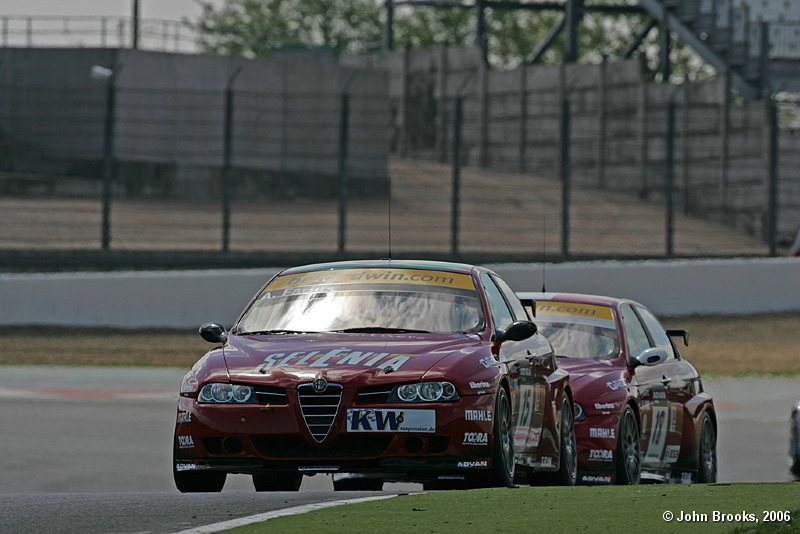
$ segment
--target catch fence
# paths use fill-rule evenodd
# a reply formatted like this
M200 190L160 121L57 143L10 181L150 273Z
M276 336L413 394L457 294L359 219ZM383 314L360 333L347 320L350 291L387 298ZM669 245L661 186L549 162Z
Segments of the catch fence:
M363 257L423 257L479 262L781 254L786 243L779 225L797 191L797 177L782 169L798 162L778 156L795 150L797 139L778 127L772 101L745 103L722 99L719 84L656 85L643 81L632 64L529 68L504 73L463 68L438 87L444 76L436 72L405 78L405 92L397 96L393 71L315 64L303 67L288 63L254 66L248 62L128 51L120 57L79 57L81 76L57 82L28 79L28 85L0 77L0 244L2 268L93 266L99 267L257 265ZM105 81L88 80L89 67L97 62L115 67ZM152 73L190 72L178 82ZM44 65L65 60L48 52Z

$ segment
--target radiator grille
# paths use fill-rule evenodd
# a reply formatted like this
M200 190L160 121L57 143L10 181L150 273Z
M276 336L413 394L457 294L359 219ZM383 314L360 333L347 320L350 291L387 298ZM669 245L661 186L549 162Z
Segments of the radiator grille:
M318 442L322 442L328 434L338 412L342 394L343 386L336 384L328 384L327 389L321 393L317 393L311 384L303 384L298 387L299 402L304 420L313 438Z

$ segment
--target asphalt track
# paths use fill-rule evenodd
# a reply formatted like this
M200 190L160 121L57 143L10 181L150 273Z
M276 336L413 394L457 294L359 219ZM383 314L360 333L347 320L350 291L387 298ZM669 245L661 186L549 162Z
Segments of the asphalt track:
M23 367L0 367L0 532L105 532L167 533L304 504L372 495L366 492L334 493L329 476L305 477L300 493L254 493L249 477L231 476L221 495L179 495L171 480L171 450L176 394L183 369ZM719 482L791 481L788 465L789 412L800 395L800 377L764 378L707 378L703 381L716 400L719 422ZM421 487L413 484L386 484L384 493L415 491Z

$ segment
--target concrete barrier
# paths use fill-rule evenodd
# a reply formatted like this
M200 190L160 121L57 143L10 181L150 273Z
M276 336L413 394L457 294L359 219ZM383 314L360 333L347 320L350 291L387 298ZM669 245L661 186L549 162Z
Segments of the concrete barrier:
M219 321L230 327L253 294L279 269L192 271L32 274L0 274L0 325L65 325L85 326L194 328L207 321ZM742 314L800 310L800 260L789 258L766 258L760 259L648 261L634 262L587 262L544 265L546 290L604 294L631 298L640 301L661 316L693 314ZM516 291L539 291L542 286L542 265L528 264L488 265L500 274Z

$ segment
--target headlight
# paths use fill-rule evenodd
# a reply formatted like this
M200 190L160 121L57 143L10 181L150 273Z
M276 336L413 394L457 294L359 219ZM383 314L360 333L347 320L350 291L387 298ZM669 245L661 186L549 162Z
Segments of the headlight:
M577 403L574 403L574 420L577 421L581 421L586 419L586 416L584 411L581 405Z
M228 383L210 383L203 386L198 396L199 403L213 403L222 404L229 403L233 404L240 403L255 403L254 392L252 387L241 385L236 385Z
M389 402L440 402L453 401L459 398L456 388L451 382L425 382L424 383L410 384L394 387L389 398Z

